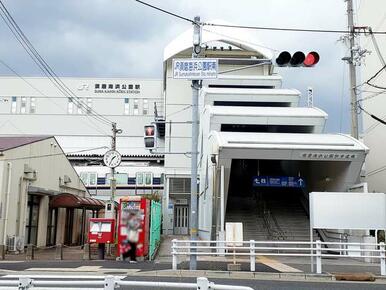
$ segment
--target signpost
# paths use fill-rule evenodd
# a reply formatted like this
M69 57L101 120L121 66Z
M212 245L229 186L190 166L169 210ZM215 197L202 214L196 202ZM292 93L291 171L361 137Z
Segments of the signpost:
M173 59L173 78L176 79L201 80L204 79L216 79L218 74L218 59L202 58L196 58L192 59Z
M305 188L305 181L304 179L300 177L286 176L257 176L253 177L253 187L277 187L296 188Z

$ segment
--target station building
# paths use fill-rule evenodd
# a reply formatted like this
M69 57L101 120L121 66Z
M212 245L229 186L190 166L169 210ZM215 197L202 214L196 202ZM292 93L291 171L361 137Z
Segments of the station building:
M200 57L217 58L219 63L219 74L217 79L203 80L199 103L200 121L198 155L199 165L199 236L204 239L223 239L225 221L244 222L244 240L284 239L289 240L309 240L308 193L314 191L349 191L360 183L360 175L368 149L363 143L345 134L324 134L327 113L315 107L299 107L300 92L295 89L282 87L282 77L275 72L273 61L273 51L250 42L251 35L238 29L215 27L211 31L203 30ZM191 82L172 78L172 62L173 58L191 58L193 31L189 30L172 41L164 50L164 74L166 127L165 148L167 152L191 152ZM165 154L164 233L169 234L187 234L189 229L190 185L190 159L188 154Z

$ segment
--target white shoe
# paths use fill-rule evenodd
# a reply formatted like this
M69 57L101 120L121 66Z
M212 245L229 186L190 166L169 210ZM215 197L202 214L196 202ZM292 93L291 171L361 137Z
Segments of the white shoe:
M129 263L132 264L136 264L138 262L136 261L130 260Z

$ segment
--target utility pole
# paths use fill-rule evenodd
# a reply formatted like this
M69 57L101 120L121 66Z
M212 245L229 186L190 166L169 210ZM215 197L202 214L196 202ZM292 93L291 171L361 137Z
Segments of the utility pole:
M197 177L198 137L198 97L200 86L200 80L192 80L192 136L191 159L191 203L190 226L190 237L192 241L197 240L198 228L198 224L197 187ZM201 48L201 36L200 17L196 16L194 19L193 40L193 47L192 58L197 58L200 52ZM193 254L194 255L190 255L190 270L197 270L197 255ZM196 249L191 249L191 252L196 252ZM193 248L197 243L192 243Z
M116 191L116 186L115 171L115 167L112 167L111 170L111 176L110 187L111 193L110 200L114 207L114 203ZM112 125L112 133L111 150L117 151L116 150L116 135L118 130L115 122L113 122Z
M349 33L349 44L350 56L348 60L349 66L350 83L351 101L351 136L357 139L359 136L357 106L357 100L356 87L357 83L356 76L356 68L354 63L355 33L355 29L353 19L353 0L346 0L347 2L348 27Z

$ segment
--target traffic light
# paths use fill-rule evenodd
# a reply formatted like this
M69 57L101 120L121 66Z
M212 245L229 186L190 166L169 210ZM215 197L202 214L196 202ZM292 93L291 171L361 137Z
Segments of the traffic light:
M276 59L276 64L279 66L304 67L310 67L316 65L319 61L320 57L318 53L314 51L310 52L306 55L303 52L299 51L295 52L291 57L291 54L287 51L282 51Z
M151 150L156 148L156 126L152 124L153 125L148 125L144 126L145 131L144 134L144 138L145 148Z

